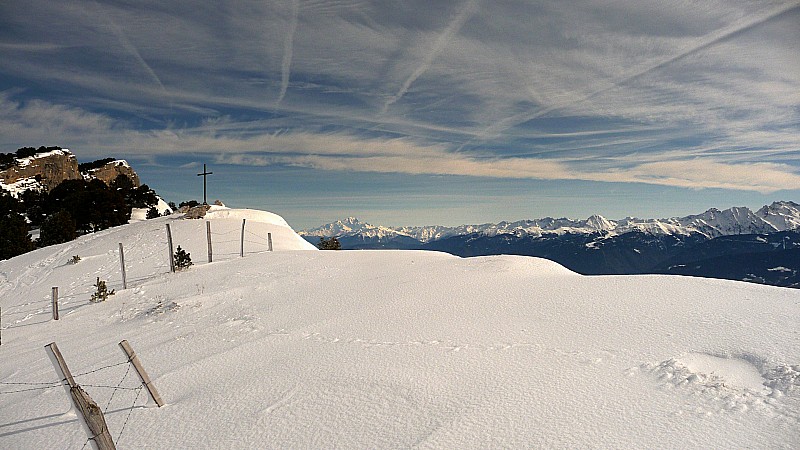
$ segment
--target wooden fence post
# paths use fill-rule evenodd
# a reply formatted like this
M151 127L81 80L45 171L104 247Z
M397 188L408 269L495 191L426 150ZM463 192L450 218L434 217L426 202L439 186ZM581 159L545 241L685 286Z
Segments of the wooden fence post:
M84 428L95 443L99 450L115 450L116 448L108 429L102 410L80 386L76 384L73 377L56 344L54 342L44 346L50 350L51 361L56 369L61 374L65 389L72 400L74 405L80 412L83 419Z
M155 387L143 367L137 356L130 345L126 340L122 340L119 344L122 349L136 370L143 384L148 391L151 397L156 403L160 407L164 405L164 403Z
M174 273L175 271L174 252L172 238L171 234L170 225L166 224L167 237L168 241L169 258L170 264L170 271Z
M127 284L126 273L124 255L123 244L119 242L120 265L121 263L121 272L123 284L123 289L127 289Z
M240 253L240 257L244 257L244 241L245 229L245 225L246 219L243 219L242 225L241 238Z
M207 236L208 256L208 262L211 263L212 261L212 245L211 232L211 228L210 221L206 221Z
M53 320L59 320L58 297L58 287L52 287L52 306Z
M272 236L271 233L268 233L268 251L272 252L273 250Z

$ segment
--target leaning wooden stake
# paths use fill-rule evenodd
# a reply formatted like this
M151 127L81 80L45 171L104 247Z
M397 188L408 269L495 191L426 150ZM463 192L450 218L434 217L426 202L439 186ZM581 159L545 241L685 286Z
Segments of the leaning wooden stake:
M127 284L126 273L124 256L123 245L122 243L119 243L120 262L121 266L121 272L123 284L123 289L127 289Z
M271 233L268 233L268 251L272 252L273 250L272 236Z
M51 361L58 372L62 374L65 389L72 400L74 405L81 413L84 423L84 427L89 435L91 440L94 440L98 450L115 450L116 448L108 429L102 410L80 386L75 381L55 342L44 346L50 350Z
M175 271L174 252L170 226L169 224L166 224L167 237L168 243L169 256L170 266L170 271L174 273Z
M52 287L52 306L53 320L59 320L58 296L58 287Z
M207 236L208 256L208 262L211 263L213 258L212 257L213 252L212 251L211 229L210 221L206 221Z
M244 243L245 227L246 219L243 219L241 235L240 255L240 257L244 257Z
M164 405L164 403L155 387L143 367L137 356L130 345L127 340L123 340L119 344L122 349L135 368L143 384L147 389L151 397L156 403L160 407Z

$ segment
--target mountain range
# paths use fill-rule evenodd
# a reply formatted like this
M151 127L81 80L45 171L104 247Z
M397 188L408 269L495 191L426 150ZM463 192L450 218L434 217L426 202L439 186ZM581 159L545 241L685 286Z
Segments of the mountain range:
M731 279L792 287L800 287L800 205L790 201L778 201L754 211L744 207L735 207L723 210L712 208L700 214L663 219L642 219L629 217L621 220L610 220L596 214L584 220L553 218L457 226L391 227L370 225L352 217L299 233L313 244L322 237L337 237L344 249L421 249L442 251L464 257L503 254L535 256L551 259L581 274L626 274L663 273Z

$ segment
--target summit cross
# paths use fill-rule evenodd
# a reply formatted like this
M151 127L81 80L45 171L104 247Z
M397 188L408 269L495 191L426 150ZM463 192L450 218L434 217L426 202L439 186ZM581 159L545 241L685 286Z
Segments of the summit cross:
M206 191L207 193L206 184L207 175L210 175L214 173L212 172L208 172L206 168L206 164L204 164L203 167L203 172L196 175L199 176L203 176L203 198L204 200L202 204L207 205L207 198Z

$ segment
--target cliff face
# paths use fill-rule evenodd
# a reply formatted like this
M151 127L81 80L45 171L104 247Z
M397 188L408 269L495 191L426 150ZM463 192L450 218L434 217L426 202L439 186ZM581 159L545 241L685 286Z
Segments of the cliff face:
M134 170L130 167L126 161L122 160L110 162L99 168L88 171L89 176L99 179L108 185L119 175L125 175L132 181L135 187L140 187L140 179Z
M0 188L8 190L15 198L27 189L40 190L49 192L65 180L88 179L96 178L109 185L120 175L125 175L130 179L135 187L140 187L140 178L125 160L113 160L101 166L81 173L76 157L68 149L61 149L38 154L28 157L16 159L16 163L3 170L0 170Z
M16 160L18 164L0 172L0 182L7 185L11 185L27 179L35 179L44 190L49 191L65 180L78 179L82 177L78 168L78 162L74 155L67 150L55 150L50 152Z

